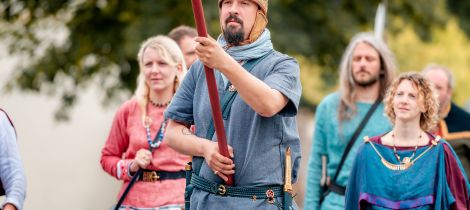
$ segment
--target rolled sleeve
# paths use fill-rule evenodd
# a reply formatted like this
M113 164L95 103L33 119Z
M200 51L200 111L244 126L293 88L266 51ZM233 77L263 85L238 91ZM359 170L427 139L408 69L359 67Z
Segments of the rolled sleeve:
M4 188L6 193L6 197L2 206L3 206L7 203L13 204L19 210L23 208L23 205L26 194L26 179L17 144L16 139L16 135L14 130L6 116L3 112L0 112L0 177Z
M129 136L126 131L127 125L127 120L130 110L131 102L126 102L120 107L115 116L113 121L112 126L105 144L101 152L101 156L100 163L104 171L120 180L122 176L118 175L120 168L117 167L121 164L117 164L121 161L123 153L127 150L129 143Z
M291 117L297 115L298 107L300 102L301 92L302 91L300 79L300 69L298 64L293 58L287 57L281 60L275 65L273 70L270 73L265 79L265 83L273 89L277 90L290 100L289 101L288 104L281 110L279 114Z
M179 122L183 122L189 124L194 124L193 107L194 94L196 83L196 79L197 75L200 71L200 69L203 69L202 64L198 61L192 65L191 69L185 77L173 98L171 103L165 112L165 119L171 119Z

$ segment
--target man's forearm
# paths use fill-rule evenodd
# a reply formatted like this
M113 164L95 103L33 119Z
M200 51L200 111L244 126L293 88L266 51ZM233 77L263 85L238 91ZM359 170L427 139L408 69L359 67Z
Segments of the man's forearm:
M223 69L221 71L232 83L236 88L239 94L243 100L259 114L263 116L268 117L272 116L278 113L287 104L288 100L284 95L277 90L273 89L261 80L257 78L249 73L240 65L234 61L234 63L230 63Z
M187 155L198 156L203 156L205 144L209 143L209 141L205 139L198 137L191 132L189 128L188 128L182 124L172 120L170 120L167 128L166 135L166 139L169 146L179 152Z

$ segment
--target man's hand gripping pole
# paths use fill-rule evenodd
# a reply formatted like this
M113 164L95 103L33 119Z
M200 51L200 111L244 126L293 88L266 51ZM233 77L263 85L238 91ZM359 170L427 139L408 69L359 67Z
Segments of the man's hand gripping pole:
M227 145L226 136L223 123L221 110L219 97L215 79L214 70L206 66L204 66L209 95L214 123L215 131L217 138L218 145L219 151L223 156L230 158L228 147ZM200 37L207 37L207 32L205 22L203 9L201 0L192 0L192 6L197 30ZM228 179L226 182L227 185L233 185L233 175L227 175Z

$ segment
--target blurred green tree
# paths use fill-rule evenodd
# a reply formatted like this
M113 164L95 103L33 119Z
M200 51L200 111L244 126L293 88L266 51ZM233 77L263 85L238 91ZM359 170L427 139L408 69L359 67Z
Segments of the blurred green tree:
M62 105L55 117L59 119L67 119L69 110L77 100L77 94L92 82L97 80L105 94L105 101L109 101L124 91L132 92L136 85L136 77L139 71L136 56L140 42L152 35L168 33L173 27L181 24L194 25L190 1L160 0L143 0L135 1L113 0L72 0L68 1L46 0L6 0L0 2L0 40L6 44L11 55L20 56L22 61L13 75L9 87L26 91L43 92L62 96ZM270 0L269 5L269 27L272 32L272 38L276 48L283 52L305 58L316 66L314 75L320 77L326 88L334 86L336 82L336 69L342 53L350 38L357 32L372 30L377 6L380 0ZM422 40L430 40L431 28L444 26L448 18L438 9L442 7L439 0L394 0L388 2L388 19L400 19L403 24L410 25ZM217 4L213 1L204 1L206 20L210 34L215 38L220 33ZM398 28L390 21L387 29L389 34L400 33L402 25ZM315 104L308 96L301 101L307 104ZM313 68L301 69L305 71L313 71ZM62 36L66 39L56 38Z
M447 5L446 5L451 14L455 15L457 17L459 24L462 29L467 35L468 36L470 36L470 20L470 13L468 12L470 9L470 2L468 1L451 0L447 0Z

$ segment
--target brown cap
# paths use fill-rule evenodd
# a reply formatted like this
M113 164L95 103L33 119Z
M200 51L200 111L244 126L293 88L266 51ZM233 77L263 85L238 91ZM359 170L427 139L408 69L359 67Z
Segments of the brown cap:
M267 15L268 7L268 0L250 0L256 3L260 8L264 14L265 15ZM219 0L218 2L219 8L221 8L221 4L223 0Z

